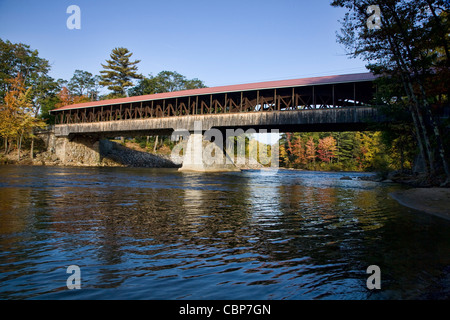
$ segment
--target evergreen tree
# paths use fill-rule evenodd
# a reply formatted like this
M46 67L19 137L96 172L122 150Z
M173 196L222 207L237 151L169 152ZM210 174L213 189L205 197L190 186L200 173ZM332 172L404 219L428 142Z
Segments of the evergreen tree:
M137 73L137 65L141 60L129 61L132 54L127 48L120 47L113 49L110 55L111 60L106 60L106 65L102 63L102 66L105 70L100 71L102 80L98 83L112 91L112 96L117 97L121 97L126 96L126 88L133 86L132 79L143 79L142 75Z
M353 57L361 57L369 63L368 67L375 73L382 75L384 79L389 79L402 85L396 96L405 100L410 115L420 153L426 165L425 168L429 177L433 178L442 173L446 179L445 183L450 183L450 170L448 166L447 153L439 124L436 120L433 111L438 102L444 100L448 105L449 81L449 56L450 40L448 36L450 28L450 23L447 17L450 7L448 0L380 0L375 3L381 13L381 23L380 28L370 28L370 23L373 16L373 1L367 0L333 0L332 6L344 8L348 10L343 20L341 32L338 36L338 41L344 45L349 51L349 55ZM438 83L443 85L433 85Z
M339 156L338 161L339 161L351 167L351 163L353 159L354 137L356 133L354 132L342 132L340 136L338 147L339 147Z

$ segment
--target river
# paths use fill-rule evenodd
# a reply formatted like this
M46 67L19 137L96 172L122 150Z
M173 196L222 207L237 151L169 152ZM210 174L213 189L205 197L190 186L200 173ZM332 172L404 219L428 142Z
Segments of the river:
M258 170L217 174L181 173L173 169L34 167L21 166L0 166L0 299L275 299L344 299L349 300L382 299L450 299L450 221L403 207L389 197L388 193L405 187L399 185L359 180L365 173L343 173ZM382 289L368 289L367 283L372 274L366 271L371 264L379 267L378 279ZM76 276L81 289L70 289L68 285ZM342 175L349 175L353 180L341 180ZM73 272L67 269L72 265L79 269Z

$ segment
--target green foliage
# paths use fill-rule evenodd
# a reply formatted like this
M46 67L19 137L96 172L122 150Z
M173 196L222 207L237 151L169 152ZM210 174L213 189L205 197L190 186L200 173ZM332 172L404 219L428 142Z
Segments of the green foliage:
M442 111L444 107L449 106L450 86L450 21L449 17L450 5L449 0L380 0L375 2L368 0L333 0L331 6L347 9L337 40L347 48L349 56L363 59L368 62L368 68L376 74L382 75L379 81L381 85L377 99L392 107L384 109L389 113L398 116L398 120L404 124L409 122L419 153L424 161L426 174L432 179L441 175L445 177L445 183L450 184L450 171L448 163L448 153L445 135L448 131L436 121L435 115ZM368 28L371 13L366 10L372 5L377 5L381 14L381 29ZM400 147L406 141L398 141L394 144Z
M98 96L99 88L98 88L101 77L97 75L95 76L91 73L86 71L80 70L75 70L74 74L68 83L67 87L73 95L81 96L85 95L90 97L94 101Z
M188 79L184 76L174 71L162 71L155 76L151 75L140 80L137 85L130 89L129 88L128 95L133 96L151 94L169 92L192 89L202 88L206 87L202 81L196 78L192 79Z
M41 82L44 81L43 77L48 77L50 66L48 61L38 56L38 51L30 49L30 46L20 43L15 44L7 40L5 41L0 38L0 102L2 102L11 85L8 81L16 77L20 73L24 80L24 86L29 87L34 87Z

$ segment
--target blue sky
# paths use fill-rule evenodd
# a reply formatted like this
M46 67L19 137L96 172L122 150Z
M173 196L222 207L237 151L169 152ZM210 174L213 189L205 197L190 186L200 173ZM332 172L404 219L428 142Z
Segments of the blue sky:
M85 70L97 75L114 47L125 47L134 53L131 59L140 59L139 72L145 75L158 73L163 70L177 71L189 78L199 78L208 86L214 86L337 74L366 72L364 61L347 58L343 47L336 42L336 32L340 27L338 20L344 16L345 11L330 6L330 0L262 0L258 1L248 0L204 1L196 0L128 1L78 0L38 1L0 0L0 39L24 43L38 50L40 56L51 62L51 77L69 80L76 69ZM70 15L65 11L69 5L78 5L81 10L81 30L69 30L65 23Z

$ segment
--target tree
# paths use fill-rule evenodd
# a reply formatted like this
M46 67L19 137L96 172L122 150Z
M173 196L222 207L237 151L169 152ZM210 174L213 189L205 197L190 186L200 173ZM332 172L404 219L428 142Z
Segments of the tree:
M298 167L305 165L307 161L306 156L304 144L302 139L301 136L297 136L292 147L295 157L293 163Z
M383 130L381 133L380 139L385 146L387 152L392 160L393 165L403 171L407 169L412 169L412 165L414 154L415 147L416 143L414 139L414 134L411 130L410 126L406 125L403 123L397 123L395 124L390 124L387 129Z
M82 96L72 94L70 90L66 87L63 87L57 95L58 101L55 105L56 108L64 107L65 106L74 104L87 102L90 101L89 97L85 95L80 95Z
M89 96L90 100L95 100L98 96L98 83L101 81L99 76L95 76L91 73L86 71L76 69L74 74L70 81L68 82L67 87L73 95L82 96Z
M309 163L313 162L314 163L317 156L316 153L316 146L313 137L311 136L308 140L306 144L306 148L305 153L306 158Z
M284 143L280 143L279 152L280 165L283 167L288 167L289 163L289 160L287 151Z
M53 78L49 77L47 82L41 82L38 87L33 91L36 97L34 101L35 106L40 109L36 112L37 116L44 121L49 125L55 124L55 115L49 112L57 107L56 106L60 101L58 97L58 94L67 83L67 81L62 79L54 80Z
M436 177L440 170L445 175L446 183L450 183L450 174L446 152L440 128L433 113L433 108L438 102L444 100L448 105L449 91L449 54L450 40L449 35L450 22L448 18L449 8L449 2L444 0L383 0L377 1L377 5L381 12L381 28L375 29L367 27L374 12L368 9L374 1L364 0L334 0L331 5L348 9L343 21L341 32L338 36L338 41L346 46L351 57L361 57L369 63L368 68L377 74L383 75L382 80L391 84L400 83L401 87L397 94L397 98L404 101L404 105L408 108L420 153L426 164L426 172L430 178ZM436 91L437 87L432 85L435 81L445 83L441 90Z
M129 95L132 96L176 91L192 89L202 88L206 87L202 81L196 78L192 79L188 79L184 76L175 71L162 71L155 76L149 75L148 77L144 77L137 85L129 90Z
M336 140L331 136L329 136L322 139L320 139L318 144L317 151L319 159L324 162L328 163L336 156L335 153L337 148L336 147Z
M0 107L0 134L5 140L5 154L8 153L8 141L16 139L18 151L18 159L20 162L20 153L23 139L28 136L33 136L33 128L44 126L43 122L35 117L33 111L33 107L31 97L32 87L26 88L25 89L24 80L20 73L16 77L8 81L10 84L9 89L4 98L4 102Z
M20 73L26 87L35 87L43 80L42 78L47 76L50 69L49 62L45 59L38 57L38 50L31 50L30 46L20 43L16 44L9 41L0 39L0 102L3 100L11 84L9 81L14 78Z
M142 75L137 73L137 65L141 60L129 61L132 54L127 48L119 47L113 49L110 55L111 60L106 60L106 64L102 64L102 67L106 70L101 70L100 72L102 80L98 84L105 86L110 90L113 91L112 95L117 97L126 95L126 88L133 86L133 82L130 80L137 79L143 79Z
M48 75L50 68L49 62L45 59L39 57L37 50L33 50L27 45L20 43L12 43L8 40L4 41L0 38L0 104L2 102L11 85L10 79L14 79L20 72L24 87L31 88L30 97L32 101L32 112L35 118L39 116L49 119L48 111L54 106L53 101L55 100L58 89L58 82ZM42 113L43 109L48 110Z

